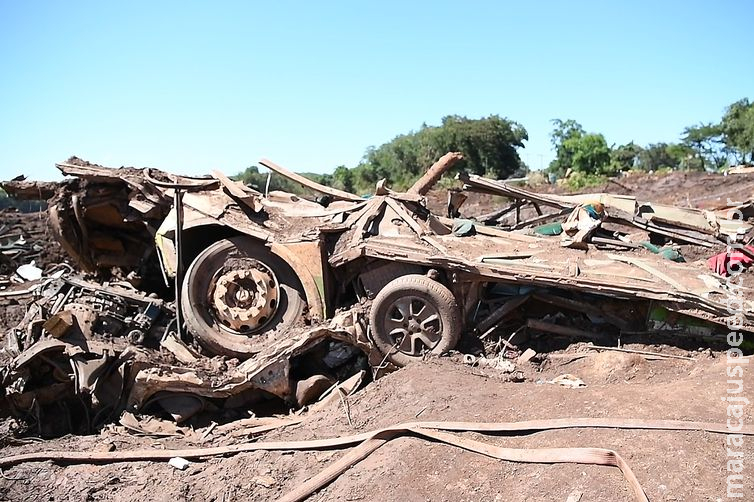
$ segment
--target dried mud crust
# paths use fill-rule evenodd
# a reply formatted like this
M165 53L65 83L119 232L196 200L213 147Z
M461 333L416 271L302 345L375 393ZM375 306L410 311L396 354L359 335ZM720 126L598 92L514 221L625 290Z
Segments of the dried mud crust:
M347 400L352 427L340 402L323 411L308 414L303 424L267 434L263 440L311 439L345 435L412 420L512 421L540 418L587 417L661 418L725 422L726 415L719 401L725 393L725 358L719 354L714 357L697 354L698 362L671 360L638 362L632 354L587 357L571 363L553 362L541 369L529 364L524 367L527 383L503 382L495 372L461 365L447 359L412 364L374 383ZM582 500L633 501L621 473L614 468L566 464L545 465L502 462L446 446L408 437L388 443L309 500L380 500L386 502L439 500L564 501L572 492L583 492ZM162 462L61 466L48 463L31 463L7 469L0 481L0 495L10 500L48 499L57 501L100 500L210 500L273 501L344 455L342 451L312 452L258 452L194 462L186 471L179 471ZM725 436L710 433L577 429L545 432L516 437L468 435L476 439L506 447L603 447L617 450L627 461L652 500L714 500L725 497ZM97 449L176 448L194 445L187 440L142 438L105 432L99 436L62 438L51 442L3 447L2 455L47 449ZM543 382L568 371L585 380L587 388L569 389ZM202 446L242 442L244 437L210 437ZM746 388L754 386L754 373L744 375ZM744 453L746 465L754 464L754 451ZM743 420L752 421L750 410ZM743 473L751 480L752 472Z

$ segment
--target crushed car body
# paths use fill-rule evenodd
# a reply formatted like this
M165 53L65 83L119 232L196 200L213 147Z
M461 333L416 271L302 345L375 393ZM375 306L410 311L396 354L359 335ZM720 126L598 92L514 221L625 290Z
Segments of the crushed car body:
M13 413L41 424L40 412L58 413L61 406L89 430L128 411L167 414L181 422L203 412L268 406L277 401L296 408L318 399L326 390L359 373L375 377L383 371L455 349L463 338L472 350L495 333L512 337L523 329L556 337L585 337L605 341L680 325L709 338L719 336L731 314L725 300L732 294L742 295L740 329L754 332L754 306L750 289L734 287L701 263L679 263L654 254L596 247L586 236L576 247L537 235L438 216L427 209L426 194L440 176L462 156L449 152L406 192L394 192L380 182L373 196L364 198L315 183L265 160L261 164L323 196L317 203L285 192L262 193L215 171L209 178L186 178L151 169L107 168L73 158L57 166L69 178L49 195L49 216L55 236L77 266L97 283L71 275L42 279L25 320L6 335L2 386ZM601 194L608 215L650 232L692 243L719 244L720 236L750 235L751 223ZM542 196L477 176L463 175L467 188L499 194L556 208L550 219L580 210L589 198ZM448 212L459 216L460 203Z

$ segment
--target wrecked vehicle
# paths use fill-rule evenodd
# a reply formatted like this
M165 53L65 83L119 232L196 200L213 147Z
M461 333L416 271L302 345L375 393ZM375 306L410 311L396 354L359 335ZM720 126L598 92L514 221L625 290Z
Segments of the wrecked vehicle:
M122 283L118 292L94 292L85 284L68 279L48 287L43 303L6 337L6 351L12 357L2 381L12 406L32 416L40 405L45 382L56 381L77 396L86 394L102 413L144 409L158 401L162 409L180 421L208 407L231 408L276 396L293 406L304 406L328 387L365 370L405 364L454 349L465 334L472 347L496 332L514 336L523 328L552 336L610 339L677 326L712 338L721 330L730 314L724 300L732 292L726 281L697 264L675 263L650 254L637 256L588 248L588 252L565 248L545 238L478 225L459 233L452 221L429 212L425 196L440 176L462 156L449 152L406 192L397 193L379 183L374 197L364 198L315 183L263 159L260 164L324 196L316 203L285 192L262 193L215 171L211 178L186 178L151 169L107 168L73 158L57 166L69 178L49 201L51 225L60 243L81 270ZM742 330L754 329L754 305L745 289ZM564 319L564 310L599 328L595 331ZM553 199L551 204L563 213L576 203ZM144 350L160 351L168 350L169 356L140 357ZM731 222L724 228L737 233Z

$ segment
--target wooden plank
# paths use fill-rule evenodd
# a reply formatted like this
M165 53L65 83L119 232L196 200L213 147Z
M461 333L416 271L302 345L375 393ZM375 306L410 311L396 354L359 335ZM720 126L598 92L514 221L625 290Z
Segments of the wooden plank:
M513 297L504 303L484 319L477 324L477 330L481 333L485 333L496 325L507 316L528 300L532 295L527 294Z
M594 338L598 336L598 334L571 327L563 326L534 319L528 319L526 325L528 327L536 330L565 336L581 338Z
M516 203L513 203L501 209L491 212L476 216L470 216L469 219L475 220L480 222L487 223L499 220L503 216L516 208Z
M536 224L553 219L557 218L566 214L570 213L573 209L567 208L554 213L539 216L522 222L513 226L511 230L518 230L528 226Z
M591 237L590 240L591 243L600 244L610 245L620 247L633 249L637 249L641 247L640 245L635 243L625 242L615 239L600 237Z
M539 237L531 236L521 233L517 233L496 227L474 224L477 234L498 237L509 240L529 243L546 241L544 239ZM438 221L450 228L452 228L453 220L449 218L441 217L437 217Z

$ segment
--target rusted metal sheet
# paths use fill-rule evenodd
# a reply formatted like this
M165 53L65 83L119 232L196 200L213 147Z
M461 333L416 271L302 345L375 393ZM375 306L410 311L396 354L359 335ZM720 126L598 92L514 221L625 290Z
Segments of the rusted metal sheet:
M696 244L709 245L719 238L735 237L749 231L753 228L751 224L740 220L732 220L713 211L678 207L649 202L641 202L632 196L603 193L594 193L575 195L563 195L541 194L520 188L502 181L494 180L471 174L461 173L457 178L465 183L464 188L468 190L505 196L515 200L550 206L560 210L575 209L578 205L596 201L604 205L611 220L634 226ZM541 217L528 221L527 225L537 224L548 219ZM558 217L562 213L555 213L552 218Z

